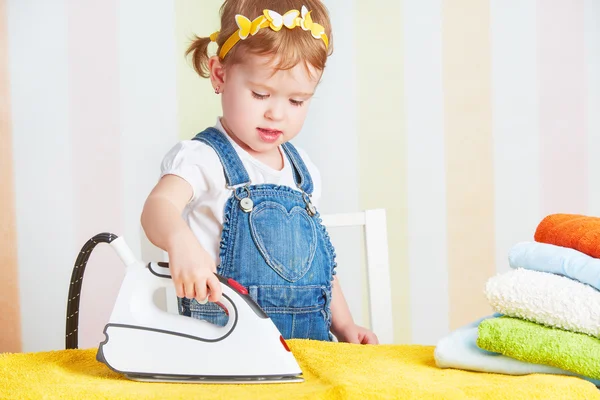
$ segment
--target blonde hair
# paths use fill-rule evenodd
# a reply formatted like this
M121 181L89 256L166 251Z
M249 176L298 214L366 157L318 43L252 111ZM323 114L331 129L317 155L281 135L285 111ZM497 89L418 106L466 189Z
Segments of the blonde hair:
M311 34L298 27L294 29L283 28L276 32L270 29L261 29L257 34L239 42L231 49L221 61L226 66L241 62L244 52L265 56L273 56L277 61L275 69L281 70L290 69L302 62L308 71L309 65L320 71L324 70L327 59L331 54L333 49L331 26L327 9L320 0L225 0L220 9L221 21L221 28L216 42L218 46L217 54L225 42L238 28L235 17L238 13L251 20L263 14L263 10L268 9L281 14L293 9L300 10L303 4L311 13L312 20L321 25L325 28L325 33L329 39L329 45L325 46L323 41L314 38ZM208 78L210 73L208 66L208 47L211 42L210 37L197 37L186 51L185 56L191 54L194 69L201 77Z

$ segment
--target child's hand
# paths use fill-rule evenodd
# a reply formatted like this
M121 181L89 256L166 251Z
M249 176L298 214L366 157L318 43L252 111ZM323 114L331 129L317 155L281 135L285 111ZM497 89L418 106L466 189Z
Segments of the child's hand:
M178 297L183 298L195 299L203 304L207 300L214 302L219 301L222 293L221 285L218 279L215 275L216 269L215 263L208 253L202 247L193 235L183 235L183 237L178 238L170 247L168 252L169 256L169 266L176 291Z
M345 327L335 334L339 342L345 342L357 344L379 344L378 338L373 332L366 328L357 325L353 323Z

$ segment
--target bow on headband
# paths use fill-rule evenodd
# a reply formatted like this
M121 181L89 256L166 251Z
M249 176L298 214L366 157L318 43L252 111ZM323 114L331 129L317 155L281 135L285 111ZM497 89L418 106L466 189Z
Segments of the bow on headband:
M311 33L314 38L323 40L326 47L328 47L328 38L325 32L325 28L320 24L313 22L311 15L312 11L308 11L306 7L302 6L301 11L295 10L289 10L283 15L271 10L264 10L263 14L251 21L245 16L238 14L235 18L238 30L231 35L223 45L220 51L219 56L222 60L235 44L240 40L244 40L249 36L255 35L260 29L268 27L277 33L284 26L289 29L293 29L298 26L302 29ZM216 42L219 32L216 32L210 35L211 41Z

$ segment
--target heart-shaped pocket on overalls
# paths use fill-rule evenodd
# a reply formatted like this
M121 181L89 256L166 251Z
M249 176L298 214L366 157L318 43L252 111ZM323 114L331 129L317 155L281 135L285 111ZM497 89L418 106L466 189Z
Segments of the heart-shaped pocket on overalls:
M291 282L295 282L304 276L310 267L316 251L317 239L317 233L316 226L313 220L302 207L296 206L289 211L281 204L269 201L265 201L254 207L250 215L250 223L251 233L257 247L268 265L283 278Z

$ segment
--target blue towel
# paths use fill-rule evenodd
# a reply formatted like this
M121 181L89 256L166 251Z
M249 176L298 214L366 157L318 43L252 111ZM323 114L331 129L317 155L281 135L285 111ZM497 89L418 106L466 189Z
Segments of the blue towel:
M576 250L551 244L535 242L522 242L513 246L509 252L509 264L512 269L521 268L561 275L591 286L600 291L600 259L594 258Z
M501 317L501 314L497 313L484 317L470 324L456 330L440 340L435 348L434 357L438 368L449 368L490 373L497 373L509 375L524 375L538 373L575 376L587 380L600 387L600 381L578 375L574 373L550 366L523 362L501 354L483 350L476 345L479 324L485 319Z

